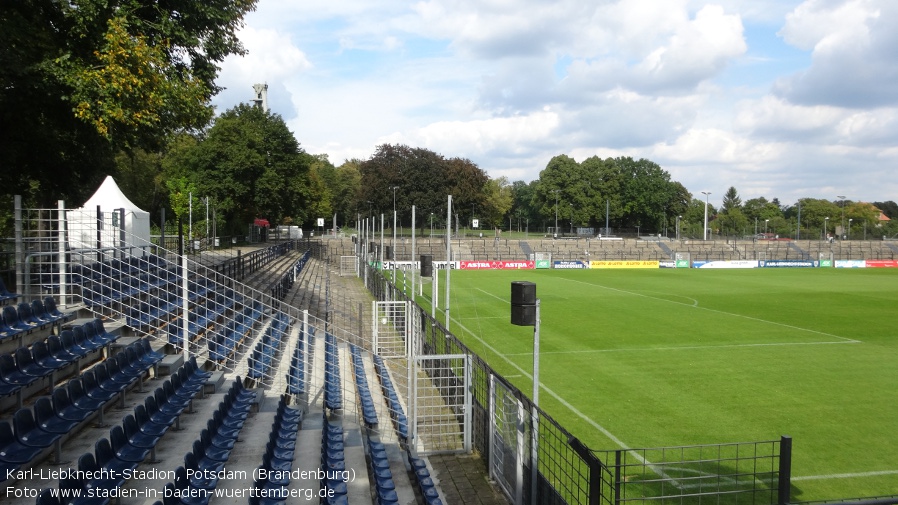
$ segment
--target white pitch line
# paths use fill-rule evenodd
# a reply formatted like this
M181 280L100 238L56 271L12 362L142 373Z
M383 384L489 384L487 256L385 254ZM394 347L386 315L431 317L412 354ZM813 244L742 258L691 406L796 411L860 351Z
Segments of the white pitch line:
M631 450L632 448L578 409L555 392L541 383L539 387L575 414L594 427L622 449L628 451L636 459L641 463L651 468L661 477L669 480L674 486L679 487L679 482L661 469L657 467L637 452ZM459 321L450 317L458 326L477 340L492 352L504 360L524 376L532 380L532 375L505 356L479 336L470 330Z
M640 348L598 349L567 350L565 351L541 351L541 355L550 354L604 353L623 352L656 351L693 350L751 347L801 346L806 345L839 345L863 343L859 341L820 341L818 342L774 343L738 344L732 344L705 346L684 346L662 347ZM532 355L532 353L510 353L506 356L525 356Z
M898 470L886 470L882 471L876 471L852 473L831 474L827 475L803 476L795 476L791 477L791 481L818 480L839 479L854 478L871 477L891 475L898 475Z

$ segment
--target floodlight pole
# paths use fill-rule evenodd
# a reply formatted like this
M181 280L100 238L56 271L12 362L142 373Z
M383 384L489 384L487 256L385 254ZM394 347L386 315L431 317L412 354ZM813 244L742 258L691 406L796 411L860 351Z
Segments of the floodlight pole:
M445 327L447 332L449 331L450 315L450 283L451 261L451 235L452 199L452 195L448 195L447 210L447 226L446 269L447 273L445 291Z
M704 222L703 237L703 241L707 241L708 231L708 198L711 192L700 192L706 196L706 203L704 211Z

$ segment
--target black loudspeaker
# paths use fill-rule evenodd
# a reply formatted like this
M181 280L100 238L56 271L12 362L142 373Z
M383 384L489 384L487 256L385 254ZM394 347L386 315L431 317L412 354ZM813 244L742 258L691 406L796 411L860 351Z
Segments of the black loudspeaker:
M511 284L511 305L536 305L536 283L525 281L513 281Z
M384 248L384 259L387 260L393 260L393 247L389 245L385 245Z
M535 326L536 320L536 305L511 305L511 324L521 326Z
M421 277L432 277L433 273L433 265L432 261L433 257L432 255L420 255L421 271Z
M511 284L511 323L515 325L524 326L535 326L536 322L536 287L535 283L524 281L513 281Z

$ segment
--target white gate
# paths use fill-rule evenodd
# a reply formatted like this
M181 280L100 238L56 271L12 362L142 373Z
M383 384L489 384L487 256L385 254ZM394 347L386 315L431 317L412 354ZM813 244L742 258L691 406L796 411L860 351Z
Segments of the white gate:
M380 355L385 359L406 358L409 354L410 333L409 316L409 302L401 301L374 301L373 306L373 324L372 328L373 342L373 349L375 353Z
M464 452L471 452L471 407L470 360L468 355L463 354L415 356L414 363L413 400L411 421L414 446L419 453L426 454Z
M489 433L490 437L489 466L489 475L499 486L513 505L517 505L523 502L524 462L529 439L525 432L527 421L523 405L502 382L498 381L491 374L490 380Z

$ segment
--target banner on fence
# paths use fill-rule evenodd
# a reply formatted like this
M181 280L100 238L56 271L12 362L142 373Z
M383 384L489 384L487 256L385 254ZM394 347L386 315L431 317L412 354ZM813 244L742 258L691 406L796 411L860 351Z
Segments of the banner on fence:
M584 269L589 267L584 261L555 261L553 268L558 269Z
M547 269L551 268L551 264L550 260L536 260L535 263L535 268L538 269Z
M865 268L867 263L863 260L835 260L835 268Z
M535 262L531 260L498 260L494 261L459 261L458 264L459 269L466 270L507 270L530 269L535 269Z
M438 269L446 269L448 264L450 269L459 269L459 261L453 261L449 262L445 261L433 261L432 264L433 268Z
M866 260L866 268L898 268L898 260Z
M589 268L595 269L608 268L659 268L659 261L657 260L609 261L599 260L593 260L595 261L590 261Z
M813 260L762 260L758 262L761 268L812 268L820 266L820 262Z
M674 260L662 260L660 261L659 262L659 268L676 268L678 263Z
M385 261L383 264L383 270L391 270L395 268L402 271L415 270L420 269L420 262L416 261Z
M722 260L718 261L693 261L693 268L708 268L731 269L757 268L760 263L756 260Z

